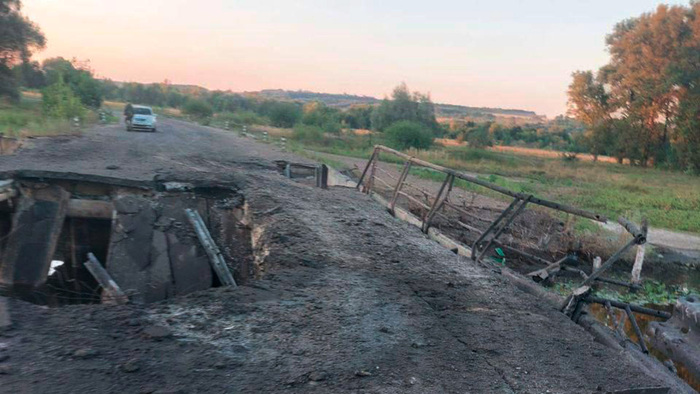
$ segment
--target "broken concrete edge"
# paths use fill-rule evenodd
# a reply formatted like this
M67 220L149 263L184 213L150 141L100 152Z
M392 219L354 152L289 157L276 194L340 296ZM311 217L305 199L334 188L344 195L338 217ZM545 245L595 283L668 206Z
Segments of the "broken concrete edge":
M191 191L209 188L228 189L233 191L237 191L241 189L241 179L223 181L219 180L215 181L205 180L172 178L165 176L157 175L151 180L129 179L129 178L70 172L65 172L41 170L20 170L0 171L0 180L31 180L36 181L49 180L53 180L77 182L87 182L103 184L120 187L134 188L146 190L166 191L170 191L168 185L178 184L185 185ZM185 191L183 190L173 190L176 191Z
M643 353L635 346L622 346L611 330L588 315L583 315L578 319L578 324L591 334L595 340L627 357L648 374L658 378L678 392L687 393L696 393L693 389L665 366L658 360ZM559 310L566 298L550 292L514 271L507 268L501 268L501 275L523 291L544 300L553 308ZM434 228L430 228L428 233L429 237L448 249L462 256L471 258L471 249L464 245L451 239ZM419 228L422 228L422 221L411 213L399 207L395 207L394 216L399 219ZM385 207L389 208L389 202L377 193L371 193L370 197Z
M674 308L672 318L664 322L653 322L648 325L647 332L653 345L670 359L683 365L694 378L700 380L700 295L691 295L679 298Z

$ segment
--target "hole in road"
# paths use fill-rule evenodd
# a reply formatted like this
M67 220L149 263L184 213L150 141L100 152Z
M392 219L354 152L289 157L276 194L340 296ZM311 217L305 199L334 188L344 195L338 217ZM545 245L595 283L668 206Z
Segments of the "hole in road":
M142 187L128 187L107 183L43 178L39 179L14 179L15 195L0 202L0 288L2 292L34 303L51 306L107 302L111 301L96 279L84 265L91 252L132 302L141 303L153 302L222 285L202 244L185 213L186 208L198 213L238 284L245 283L254 273L250 230L246 222L245 199L235 187L200 186L184 183L160 184L158 188Z

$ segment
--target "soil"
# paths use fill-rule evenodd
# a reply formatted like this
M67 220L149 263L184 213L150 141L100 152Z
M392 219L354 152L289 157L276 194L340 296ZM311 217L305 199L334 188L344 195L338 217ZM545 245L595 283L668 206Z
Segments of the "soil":
M306 161L268 145L236 137L232 133L172 120L162 120L157 133L126 133L121 125L99 126L79 137L36 139L13 155L0 157L0 171L47 170L114 177L141 182L161 180L235 183L247 200L259 277L237 288L213 288L153 304L116 306L82 305L48 308L16 300L8 300L13 326L0 337L0 393L170 393L287 392L448 393L475 392L580 393L669 385L613 350L595 341L586 331L553 308L513 286L499 274L472 264L436 244L415 228L394 218L368 197L348 188L319 189L281 177L273 160Z

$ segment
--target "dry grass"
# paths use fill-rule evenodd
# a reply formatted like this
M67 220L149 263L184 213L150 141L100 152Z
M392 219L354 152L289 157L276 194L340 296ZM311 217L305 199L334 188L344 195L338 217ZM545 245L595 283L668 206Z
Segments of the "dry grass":
M460 141L455 139L441 138L437 138L433 141L437 144L439 144L448 147L463 146L467 146L467 143L464 141Z
M493 151L518 154L523 155L547 158L561 158L563 152L542 149L510 146L495 146L488 149ZM579 153L576 157L580 160L594 162L594 155ZM605 163L618 163L615 158L607 156L598 156L598 161Z

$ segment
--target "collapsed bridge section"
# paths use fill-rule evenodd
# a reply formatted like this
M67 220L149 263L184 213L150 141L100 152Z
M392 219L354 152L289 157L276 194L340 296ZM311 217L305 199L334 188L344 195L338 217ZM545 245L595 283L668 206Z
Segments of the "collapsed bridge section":
M187 216L186 209L202 219L211 244L224 246L218 252L237 282L245 282L253 273L249 230L245 222L245 200L234 185L214 186L193 183L159 182L134 183L105 177L52 175L43 173L39 176L28 174L0 181L0 290L40 304L56 305L76 303L110 302L113 295L105 290L85 265L90 255L103 264L109 276L133 302L152 302L221 285L221 281L212 267L208 250Z

